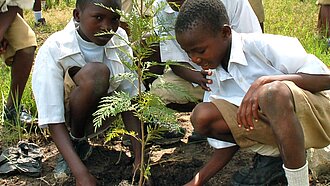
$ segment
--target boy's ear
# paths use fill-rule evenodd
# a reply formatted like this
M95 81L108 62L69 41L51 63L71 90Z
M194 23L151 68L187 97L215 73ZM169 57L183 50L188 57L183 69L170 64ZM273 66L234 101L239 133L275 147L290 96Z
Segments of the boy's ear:
M73 12L73 17L76 22L80 22L80 11L78 9L74 9Z
M231 36L231 27L229 25L225 25L222 27L222 31L223 37L228 38Z

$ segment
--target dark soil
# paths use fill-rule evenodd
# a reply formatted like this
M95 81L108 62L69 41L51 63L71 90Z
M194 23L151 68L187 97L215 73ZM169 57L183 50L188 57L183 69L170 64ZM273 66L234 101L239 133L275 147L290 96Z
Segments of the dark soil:
M150 159L152 179L155 186L171 186L182 185L189 181L194 175L199 170L212 154L213 150L207 142L191 143L187 143L187 138L191 133L192 128L189 119L189 113L183 113L180 117L180 122L183 127L186 128L187 132L184 138L177 142L169 145L153 145ZM93 153L86 163L92 174L95 175L99 182L99 185L116 186L123 186L130 185L131 181L132 161L128 147L122 145L121 141L113 141L108 144L103 144L103 138L98 138L91 141L94 147ZM8 176L0 176L0 185L27 185L31 186L44 185L61 185L70 186L75 184L73 176L66 180L55 180L52 173L54 168L58 152L53 142L44 142L41 146L44 154L42 162L42 176L38 178L33 178L22 175ZM253 153L243 151L239 151L234 157L232 161L205 185L209 186L228 185L231 177L234 172L241 168L249 165L252 161ZM327 180L316 181L311 179L311 185L327 185ZM284 185L281 182L274 185Z

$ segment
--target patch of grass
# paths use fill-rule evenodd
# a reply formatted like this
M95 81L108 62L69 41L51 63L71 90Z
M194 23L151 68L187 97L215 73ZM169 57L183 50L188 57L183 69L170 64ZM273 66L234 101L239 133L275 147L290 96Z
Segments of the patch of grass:
M263 1L265 10L265 14L266 18L265 23L265 32L267 33L284 35L293 37L297 37L304 47L308 53L312 53L322 60L326 65L330 66L330 57L329 53L330 51L327 47L326 39L319 35L316 28L317 28L318 11L319 9L318 5L316 5L314 0L307 0L303 1L299 0L270 0L268 1Z

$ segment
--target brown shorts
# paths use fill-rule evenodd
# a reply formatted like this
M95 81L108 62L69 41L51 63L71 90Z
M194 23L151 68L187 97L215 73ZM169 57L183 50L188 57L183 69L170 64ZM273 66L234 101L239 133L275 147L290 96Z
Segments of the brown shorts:
M15 55L16 51L26 48L30 47L37 46L36 37L34 32L32 29L26 22L18 13L17 15L13 22L9 28L6 32L4 36L4 38L8 40L9 44L9 45L6 51L2 56L5 60L7 65L11 65L11 64L13 60L13 56Z
M288 81L284 81L293 94L294 100L295 111L302 127L305 139L305 148L322 148L330 144L330 98L323 92L313 94L298 87L293 83ZM273 146L277 146L275 140L274 135L269 125L260 120L254 124L255 128L248 132L243 128L239 128L236 119L236 115L238 107L224 100L218 100L212 101L217 107L231 130L235 140L238 145L243 148L250 147L257 144L264 144Z
M328 5L330 5L330 0L317 0L317 4Z

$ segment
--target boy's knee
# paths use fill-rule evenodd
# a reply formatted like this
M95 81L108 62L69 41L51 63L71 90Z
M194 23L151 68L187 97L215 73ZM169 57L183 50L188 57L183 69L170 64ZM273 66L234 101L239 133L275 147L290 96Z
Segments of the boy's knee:
M103 63L98 62L94 62L92 63L87 63L81 70L89 79L93 79L102 82L106 81L107 82L109 81L110 71L108 67Z
M292 94L290 90L286 84L282 82L278 81L277 81L270 83L262 88L262 91L258 99L259 99L259 104L262 110L266 111L268 107L271 110L276 109L277 105L279 109L283 109L283 105L284 107L289 109L292 102L291 103L292 98Z
M107 90L109 87L109 82L110 72L108 68L105 64L96 62L98 63L87 63L84 67L79 70L79 73L76 74L75 80L79 79L78 80L78 85L87 87L89 89L95 90L95 94L104 94Z
M210 122L211 122L213 118L212 118L210 113L212 112L210 109L212 103L201 103L197 105L192 112L191 117L190 119L195 131L201 134L205 135L208 133Z

